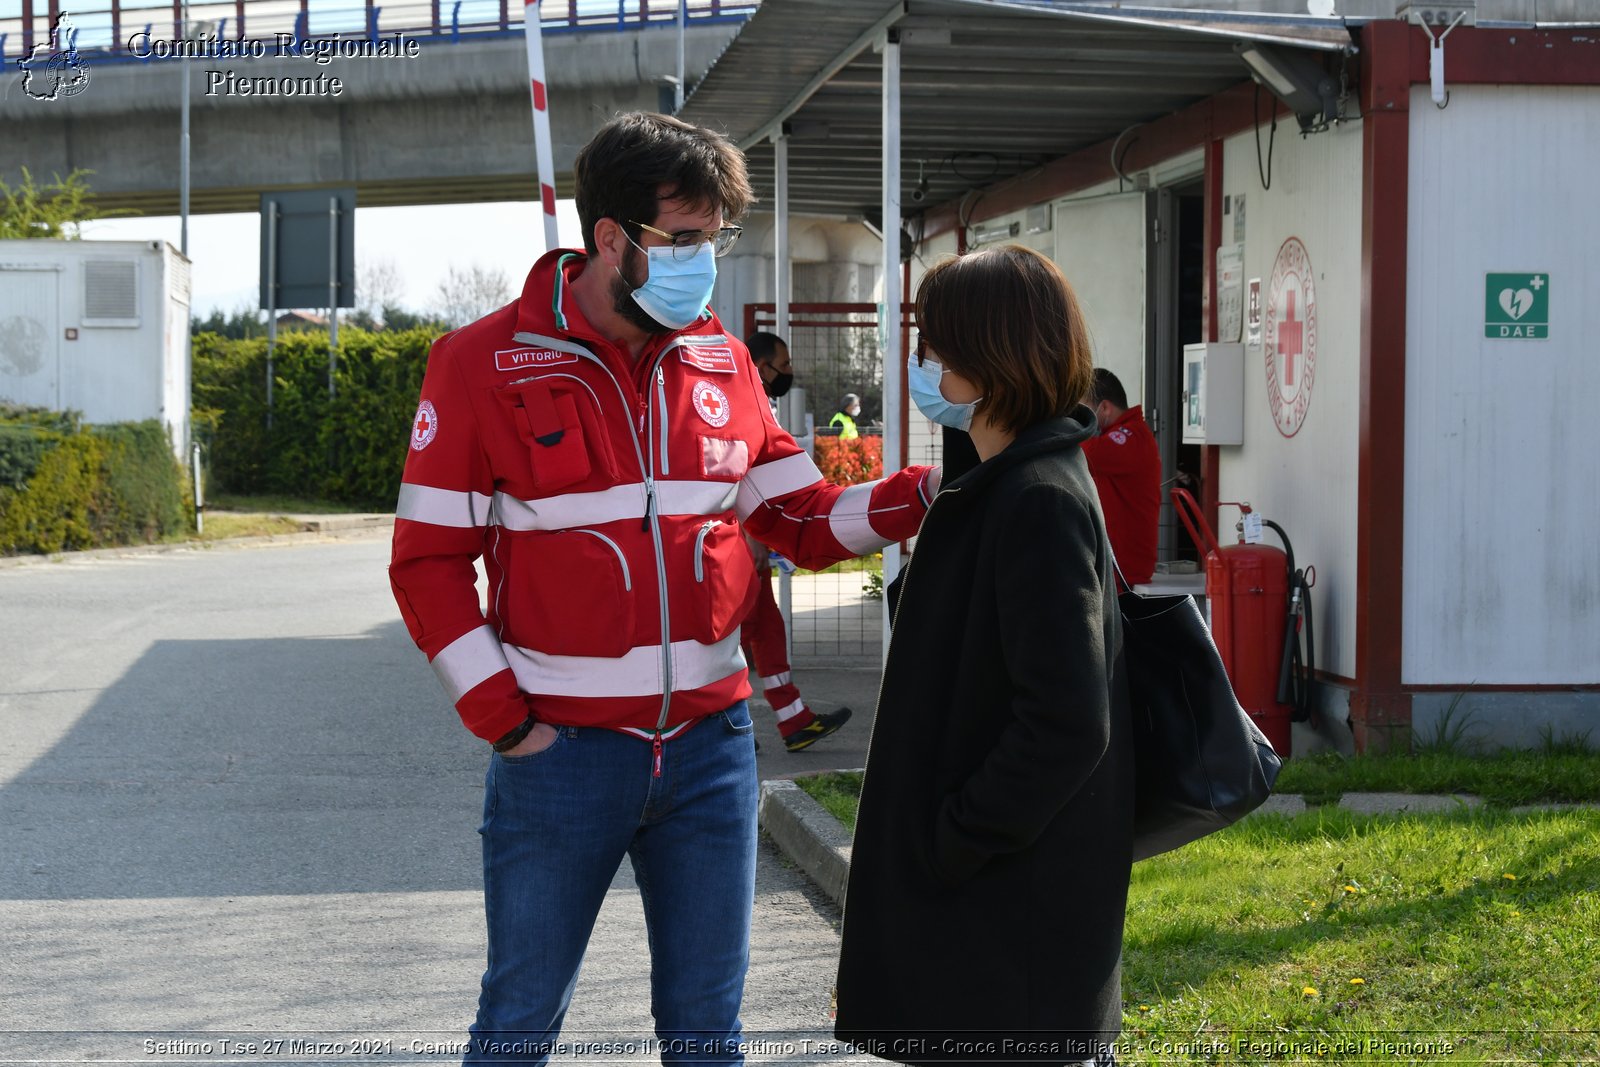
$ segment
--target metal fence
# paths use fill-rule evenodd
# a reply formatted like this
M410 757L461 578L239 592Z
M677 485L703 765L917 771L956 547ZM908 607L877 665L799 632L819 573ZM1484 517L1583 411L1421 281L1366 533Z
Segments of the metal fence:
M191 3L179 0L144 3L113 0L109 6L86 11L69 6L72 37L55 45L55 49L94 52L101 59L147 60L148 42L196 41L264 41L274 46L280 33L300 42L338 36L373 39L395 34L451 40L497 33L521 33L524 6L517 0L416 0L387 4L367 0L363 6L344 0L231 0ZM675 24L679 0L547 0L539 5L543 33L627 30ZM27 55L37 43L48 43L64 0L20 0L20 16L0 17L0 58ZM687 0L686 19L693 25L747 18L760 5L758 0Z
M871 303L792 303L789 332L786 338L798 384L805 388L819 427L825 429L845 393L854 393L862 398L862 416L857 421L863 432L881 433L883 418L883 366L878 334L878 307ZM775 304L746 304L744 336L775 329ZM915 305L904 304L902 330L908 338Z
M807 401L819 433L825 433L844 393L853 392L862 397L862 416L857 421L864 437L882 434L883 362L880 346L877 305L862 303L804 303L790 305L790 321L786 336L797 385L805 389ZM787 580L788 604L784 606L796 662L809 658L834 662L880 662L882 651L882 560L875 554L820 573L798 571ZM775 305L751 304L745 306L745 336L775 327ZM908 337L914 306L904 304L901 328Z

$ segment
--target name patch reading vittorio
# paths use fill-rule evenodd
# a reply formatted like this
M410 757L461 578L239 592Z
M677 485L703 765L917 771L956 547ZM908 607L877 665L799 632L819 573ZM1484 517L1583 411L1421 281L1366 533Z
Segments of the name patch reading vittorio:
M509 350L500 350L495 353L496 369L503 371L517 371L579 362L579 357L575 354L546 349L521 348Z

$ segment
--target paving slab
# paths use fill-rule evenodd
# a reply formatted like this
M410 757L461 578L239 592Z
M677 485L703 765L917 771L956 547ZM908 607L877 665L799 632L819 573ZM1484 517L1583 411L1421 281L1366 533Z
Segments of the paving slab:
M1293 816L1304 812L1307 806L1303 797L1291 794L1275 794L1268 797L1266 801L1250 814L1280 814Z
M1362 793L1346 793L1342 796L1338 806L1349 811L1365 814L1400 813L1429 813L1450 812L1481 807L1481 798L1467 794L1438 795L1434 794L1413 794L1386 792L1366 792Z

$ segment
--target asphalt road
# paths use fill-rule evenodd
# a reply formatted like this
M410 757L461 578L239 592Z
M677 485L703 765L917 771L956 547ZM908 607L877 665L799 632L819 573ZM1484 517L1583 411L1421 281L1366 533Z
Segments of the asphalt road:
M303 544L74 560L0 569L0 616L6 629L0 685L0 1062L451 1062L455 1056L410 1053L460 1040L473 1012L484 953L478 837L485 747L462 728L399 620L385 580L387 538L371 535ZM839 917L833 905L764 844L744 1015L753 1061L816 1063L845 1061L826 1037ZM598 922L565 1036L622 1044L622 1053L558 1057L565 1062L651 1062L647 949L638 897L624 863ZM803 757L784 753L769 722L762 723L764 777L824 766L861 766L876 672L816 672L808 696L819 709L851 701L858 721ZM338 1051L304 1052L325 1041Z

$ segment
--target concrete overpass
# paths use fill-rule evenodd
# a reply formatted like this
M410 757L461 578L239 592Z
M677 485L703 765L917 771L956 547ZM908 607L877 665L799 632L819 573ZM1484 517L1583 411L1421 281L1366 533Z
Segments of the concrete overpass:
M117 38L102 24L98 38L118 47L93 50L78 46L90 80L77 94L44 101L25 93L15 67L22 50L21 20L0 21L0 40L8 68L0 95L0 178L14 185L25 166L38 178L86 167L100 207L146 214L176 214L179 206L180 93L187 64L191 105L191 212L198 213L256 211L262 190L355 185L362 207L537 198L537 184L524 39L520 21L510 22L505 0L478 27L459 26L460 4L422 4L400 22L415 55L332 58L324 65L304 56L277 56L275 33L304 34L306 1L240 0L211 7L224 14L191 25L190 40L202 32L233 41L226 22L235 11L249 14L246 39L264 42L265 57L136 58L128 41L157 19L133 50L153 52L151 41L173 41L173 7L119 11ZM545 43L559 196L570 196L572 159L600 123L621 110L659 108L662 80L676 72L678 39L671 0L606 4L610 18L582 20L579 3L547 3ZM691 86L725 48L755 4L691 0L685 63ZM394 40L398 8L372 8L369 3L365 33L360 8L346 21L355 32L336 34L348 43ZM296 81L296 96L241 95L239 83ZM49 40L46 16L31 20L33 43ZM320 96L305 84L321 76ZM342 88L336 97L328 89L335 77ZM581 0L583 11L594 11L594 0Z

